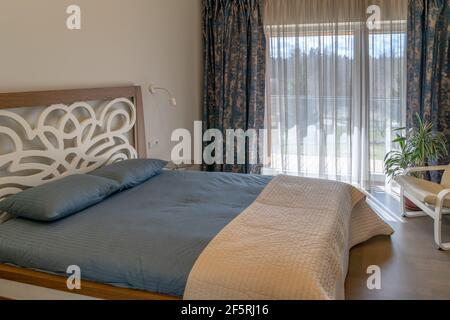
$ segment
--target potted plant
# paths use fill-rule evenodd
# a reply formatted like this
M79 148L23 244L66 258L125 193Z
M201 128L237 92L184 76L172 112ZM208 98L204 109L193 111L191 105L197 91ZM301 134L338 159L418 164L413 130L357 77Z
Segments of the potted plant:
M384 159L385 165L385 172L390 180L401 174L407 168L417 166L421 167L425 166L430 162L439 160L444 157L448 156L447 146L447 142L443 134L434 132L432 123L422 120L418 114L416 114L417 122L417 126L409 130L402 128L394 129L397 133L393 142L399 146L398 150L394 150L388 153ZM405 197L405 205L408 210L413 211L421 210ZM415 177L423 178L423 173L414 173Z

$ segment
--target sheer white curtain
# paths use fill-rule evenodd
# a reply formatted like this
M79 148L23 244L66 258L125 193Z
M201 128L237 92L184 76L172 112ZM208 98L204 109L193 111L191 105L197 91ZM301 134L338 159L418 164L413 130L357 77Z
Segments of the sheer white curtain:
M340 180L367 187L372 183L384 183L383 160L385 153L391 149L391 132L393 128L402 126L405 120L406 66L406 24L407 0L266 0L265 15L265 24L268 46L267 93L267 122L270 130L267 153L270 159L265 169L266 173L284 173ZM370 16L367 12L369 5L377 5L372 12L381 18L379 25L366 25Z

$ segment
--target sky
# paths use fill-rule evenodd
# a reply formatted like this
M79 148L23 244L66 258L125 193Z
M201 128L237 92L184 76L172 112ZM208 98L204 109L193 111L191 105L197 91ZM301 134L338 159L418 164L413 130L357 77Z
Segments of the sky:
M333 35L329 36L315 36L293 37L272 37L270 40L272 58L285 57L287 58L294 55L296 47L302 52L308 52L315 49L321 48L325 51L332 52L336 51L338 55L343 57L352 58L355 39L353 35L340 35L336 36ZM369 39L369 49L371 57L378 58L383 55L388 56L401 57L405 55L406 33L372 34Z

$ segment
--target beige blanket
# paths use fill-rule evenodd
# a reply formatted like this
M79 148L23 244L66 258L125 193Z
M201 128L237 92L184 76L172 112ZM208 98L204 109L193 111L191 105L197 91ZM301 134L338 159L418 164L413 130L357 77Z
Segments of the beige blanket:
M184 296L186 300L210 299L344 299L344 283L347 271L349 247L355 244L350 238L350 227L353 208L361 210L361 214L375 214L366 206L356 205L365 199L364 194L348 184L336 182L285 176L278 176L272 180L255 202L220 232L211 242L197 260L190 274ZM383 234L392 234L392 230L377 217L376 223L383 223ZM359 234L358 238L365 238Z

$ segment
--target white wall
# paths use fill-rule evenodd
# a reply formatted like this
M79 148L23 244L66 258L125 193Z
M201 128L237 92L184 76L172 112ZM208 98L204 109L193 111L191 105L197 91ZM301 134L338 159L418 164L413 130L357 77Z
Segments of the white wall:
M177 98L178 104L176 108L169 107L166 95L151 96L147 91L143 90L147 141L158 138L161 142L157 148L150 150L150 156L169 159L171 150L170 135L174 128L185 128L192 130L194 120L201 120L202 65L201 38L201 0L5 0L0 0L0 92L5 92L97 87L134 84L146 87L150 83L169 88ZM82 31L69 31L66 27L66 7L71 4L80 5L82 12Z

